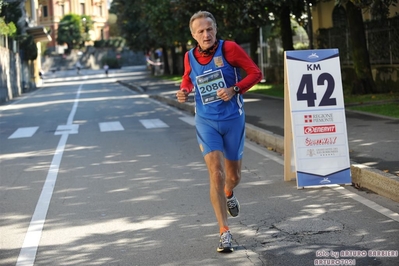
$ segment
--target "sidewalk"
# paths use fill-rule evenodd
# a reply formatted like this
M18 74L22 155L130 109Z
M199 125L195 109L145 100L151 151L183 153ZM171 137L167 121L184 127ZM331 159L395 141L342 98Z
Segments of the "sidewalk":
M346 110L347 129L351 163L352 181L355 186L362 189L366 189L399 202L399 119L394 119ZM246 118L246 127L247 137L261 145L274 150L278 153L283 154L284 150L284 100L250 93L244 95ZM189 99L188 103L181 104L176 101L175 94L179 87L177 83L152 77L148 75L134 82L124 81L118 82L140 93L147 93L150 97L194 114L194 108L193 99Z

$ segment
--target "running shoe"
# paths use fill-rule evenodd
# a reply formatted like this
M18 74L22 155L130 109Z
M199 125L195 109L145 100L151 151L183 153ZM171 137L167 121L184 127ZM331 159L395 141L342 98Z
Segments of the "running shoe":
M217 249L218 252L229 253L229 252L233 252L234 250L232 246L232 236L230 232L231 231L226 231L220 235L220 240L219 245Z
M227 198L227 210L229 214L233 217L237 217L239 213L239 209L240 207L239 203L237 199L234 195L234 194L229 198Z

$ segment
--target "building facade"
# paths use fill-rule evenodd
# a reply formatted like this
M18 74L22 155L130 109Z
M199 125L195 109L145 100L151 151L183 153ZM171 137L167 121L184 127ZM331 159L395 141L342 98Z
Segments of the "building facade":
M349 33L349 29L346 10L343 6L335 4L335 1L330 1L317 3L312 9L312 22L315 37L314 42L315 47L321 48L339 48L341 61L345 65L352 65L351 38ZM389 9L389 17L385 20L375 19L369 9L362 10L367 48L370 56L370 63L375 66L382 65L398 66L399 62L399 41L398 37L399 32L398 28L399 24L399 6L391 5Z
M94 41L109 38L109 28L107 23L108 17L108 8L106 0L33 0L37 2L36 16L37 18L37 25L43 26L50 30L52 40L47 43L47 48L58 53L62 53L65 47L60 47L57 43L57 32L59 23L64 16L68 14L73 14L90 16L93 23L93 28L89 32L91 41Z
M314 31L316 31L320 28L330 28L336 26L341 26L342 23L346 23L346 13L344 7L335 3L335 1L331 1L323 2L323 1L312 7L312 22ZM396 16L399 14L399 5L391 5L389 9L390 18ZM363 10L363 17L364 21L372 20L373 18L369 10Z

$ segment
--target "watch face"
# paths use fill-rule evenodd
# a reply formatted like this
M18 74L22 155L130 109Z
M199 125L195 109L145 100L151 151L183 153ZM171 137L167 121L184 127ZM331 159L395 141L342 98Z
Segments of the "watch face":
M235 92L239 92L240 91L239 87L235 86L233 88Z

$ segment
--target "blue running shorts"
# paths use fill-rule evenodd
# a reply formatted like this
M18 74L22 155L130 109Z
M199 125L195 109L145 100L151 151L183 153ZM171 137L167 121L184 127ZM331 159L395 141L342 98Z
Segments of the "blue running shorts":
M241 115L240 117L234 119L222 121L217 121L206 119L197 115L195 116L197 139L203 156L212 151L218 150L224 153L226 159L234 161L242 159L243 155L245 136L245 115Z

